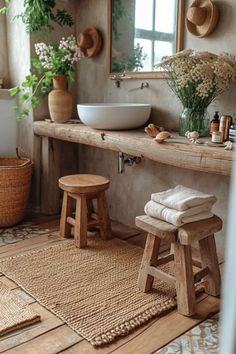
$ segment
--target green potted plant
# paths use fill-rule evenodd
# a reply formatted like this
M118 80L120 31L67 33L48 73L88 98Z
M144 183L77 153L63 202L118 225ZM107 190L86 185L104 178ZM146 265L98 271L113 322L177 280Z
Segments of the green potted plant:
M62 38L57 44L36 43L35 46L36 57L32 59L32 71L19 86L17 86L9 90L12 96L18 95L18 104L14 107L17 112L17 119L21 119L29 114L31 107L36 108L40 103L40 99L49 93L53 88L53 80L55 85L55 89L62 97L57 100L58 104L62 104L62 110L58 106L58 110L65 111L65 99L63 96L67 90L67 82L72 83L75 77L75 65L82 56L82 54L76 43L76 38L72 35L67 38L68 39ZM51 113L56 109L49 107L50 114L53 115L52 119L56 120L55 114ZM61 120L65 121L70 119L70 114L65 112L65 117ZM71 99L67 98L70 106L70 112L72 109ZM59 86L61 82L62 87ZM53 104L55 106L55 100Z
M37 31L44 30L42 31L53 29L52 24L53 22L62 26L73 26L73 19L71 15L67 13L66 9L60 9L56 8L56 0L24 0L24 11L14 18L21 18L23 22L26 26L27 31L31 33ZM4 6L0 9L0 13L6 13L11 3L11 0L4 0Z

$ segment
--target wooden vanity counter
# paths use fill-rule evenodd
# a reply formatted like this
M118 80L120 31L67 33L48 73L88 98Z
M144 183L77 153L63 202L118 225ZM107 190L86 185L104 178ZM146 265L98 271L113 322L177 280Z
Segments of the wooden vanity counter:
M38 121L33 123L34 135L39 138L35 141L38 156L42 156L35 161L35 170L36 178L40 181L41 189L38 193L38 197L41 208L41 212L45 214L57 214L59 211L59 197L58 180L61 172L60 168L62 163L60 150L62 147L60 141L83 144L145 158L161 163L187 169L230 176L232 168L233 157L234 155L233 151L227 151L222 148L209 147L203 143L203 145L191 144L185 137L179 137L178 133L172 133L172 138L167 140L162 144L158 144L151 138L144 133L143 128L135 130L125 131L114 131L96 130L79 123L74 124L72 123L59 124L46 121ZM210 139L206 137L206 141Z
M151 138L144 133L143 129L124 131L110 131L96 130L82 124L74 124L68 123L62 124L52 123L45 121L34 122L34 133L39 136L88 145L124 153L149 159L158 162L182 168L229 176L231 174L233 157L234 155L233 151L227 151L219 147L210 147L205 144L191 144L185 137L179 137L178 133L172 133L172 138L167 140L162 144L158 144ZM206 141L211 138L205 138Z

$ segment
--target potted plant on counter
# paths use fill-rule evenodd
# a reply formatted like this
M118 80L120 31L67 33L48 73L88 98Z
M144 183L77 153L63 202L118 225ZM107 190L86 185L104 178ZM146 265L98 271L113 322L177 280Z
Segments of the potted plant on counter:
M35 47L36 57L32 59L32 71L19 86L17 86L9 90L12 96L18 95L18 103L15 107L17 114L17 118L20 119L28 115L31 108L36 108L40 103L40 99L44 96L49 93L49 112L52 120L59 122L66 122L71 118L72 110L72 98L67 89L67 83L72 83L75 78L75 65L83 55L76 43L76 38L72 35L67 38L68 39L62 38L58 44L35 43Z

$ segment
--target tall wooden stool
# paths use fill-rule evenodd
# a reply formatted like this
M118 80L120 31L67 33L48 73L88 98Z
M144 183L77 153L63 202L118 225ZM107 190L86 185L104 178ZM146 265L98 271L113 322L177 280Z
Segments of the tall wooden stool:
M195 289L194 284L205 278L205 290L209 295L216 296L220 295L220 285L221 281L216 249L214 234L222 229L222 220L216 216L208 219L190 223L180 227L176 227L166 222L145 215L136 217L136 225L140 228L148 233L145 247L138 279L138 287L145 292L149 291L152 287L154 277L172 284L176 287L178 312L189 317L195 313ZM165 240L171 242L171 247L173 254L158 259L159 249L161 240ZM174 261L175 276L168 274L156 267L170 261ZM194 241L199 241L201 261L192 259L191 249L191 245ZM193 275L193 265L202 269Z
M74 227L74 237L76 246L82 248L87 246L87 232L89 227L98 227L100 231L101 239L110 239L112 236L107 203L105 193L109 186L109 180L103 176L84 174L79 174L77 175L73 175L61 177L59 180L59 187L64 191L63 200L60 223L60 232L61 236L66 238L71 236L71 228ZM76 202L76 209L75 218L72 217L73 198ZM97 214L94 213L93 206L93 199L97 199Z

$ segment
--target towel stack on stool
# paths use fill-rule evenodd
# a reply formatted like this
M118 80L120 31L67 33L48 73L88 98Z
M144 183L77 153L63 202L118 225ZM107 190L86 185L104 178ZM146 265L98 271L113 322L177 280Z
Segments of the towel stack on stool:
M158 193L154 193L151 195L151 199L145 206L144 210L147 215L155 218L163 220L176 226L181 226L185 224L200 220L207 219L213 216L211 210L213 205L216 201L216 197L213 195L203 193L196 190L185 187L181 185L179 185L174 188L163 192Z

